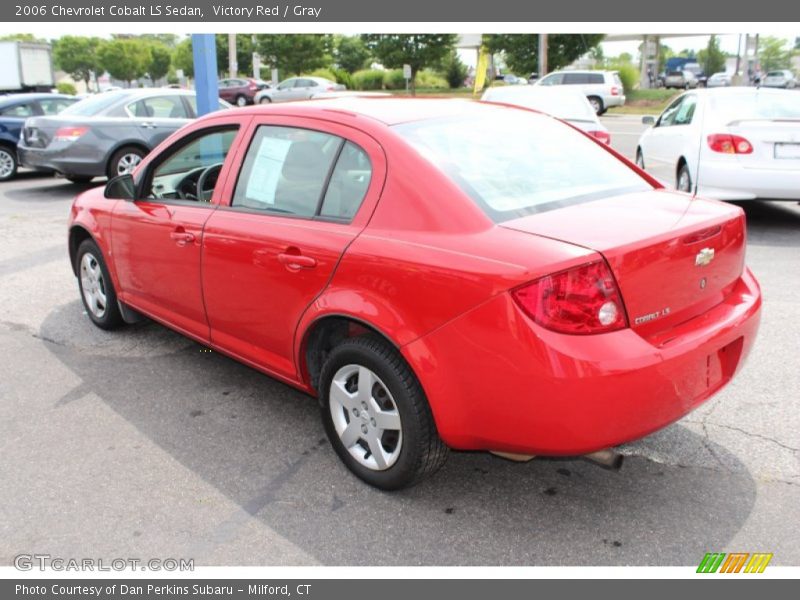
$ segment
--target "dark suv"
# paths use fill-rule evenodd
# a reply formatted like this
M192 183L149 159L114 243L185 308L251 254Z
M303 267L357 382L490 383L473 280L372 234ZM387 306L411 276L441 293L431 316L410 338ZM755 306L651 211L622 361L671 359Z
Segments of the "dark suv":
M218 81L219 97L224 100L238 106L245 106L254 103L255 94L259 91L270 87L269 83L261 80L250 78L229 78Z

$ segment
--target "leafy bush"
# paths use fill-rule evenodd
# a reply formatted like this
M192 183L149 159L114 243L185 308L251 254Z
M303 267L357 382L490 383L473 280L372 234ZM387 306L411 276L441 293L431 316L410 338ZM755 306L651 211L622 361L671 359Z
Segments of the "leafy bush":
M352 75L353 83L353 88L357 90L381 90L383 86L384 76L384 72L380 70L371 70L368 69L357 71Z
M425 69L426 70L419 71L416 76L416 88L441 89L448 89L449 87L448 82L442 77L431 70Z
M406 86L406 82L403 71L402 69L385 70L383 83L386 89L391 90L404 90Z
M621 82L622 80L623 87L626 93L629 93L638 87L640 79L640 72L633 64L622 64L615 67L614 69L618 71Z
M330 70L335 76L335 81L340 84L342 84L349 90L354 89L354 84L352 75L344 69L332 67L331 66Z
M69 82L59 82L56 86L57 92L61 94L72 95L77 95L77 90L75 85Z

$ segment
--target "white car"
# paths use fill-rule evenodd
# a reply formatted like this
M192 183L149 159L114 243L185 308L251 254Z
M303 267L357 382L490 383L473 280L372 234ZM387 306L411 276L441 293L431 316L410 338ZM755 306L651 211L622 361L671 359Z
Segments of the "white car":
M481 101L509 104L539 111L566 121L606 144L610 144L610 135L606 127L602 125L594 109L584 94L578 89L559 86L555 87L529 86L504 86L488 88L484 93Z
M617 71L600 71L571 70L567 71L556 71L545 76L533 84L537 86L574 86L582 91L586 96L598 115L604 114L609 107L623 106L626 99L622 82Z
M761 85L765 87L770 87L792 89L796 87L797 83L795 76L790 70L778 70L776 71L769 71L763 79Z
M722 200L772 199L777 200L800 200L800 103L797 92L762 88L731 87L688 91L673 101L658 118L644 117L642 122L652 125L640 137L636 153L636 163L655 177L685 192Z

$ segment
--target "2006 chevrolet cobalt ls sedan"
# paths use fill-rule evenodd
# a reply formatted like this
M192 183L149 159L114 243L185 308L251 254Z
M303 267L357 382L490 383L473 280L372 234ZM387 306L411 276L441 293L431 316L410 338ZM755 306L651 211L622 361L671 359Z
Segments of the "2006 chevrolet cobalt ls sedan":
M343 98L210 114L179 131L146 157L136 171L77 197L70 213L69 252L88 316L99 327L110 329L145 316L319 398L325 428L335 451L356 475L375 486L392 490L412 484L441 467L449 447L531 455L580 455L642 437L682 417L727 384L741 366L757 332L761 301L758 283L745 265L745 223L741 208L670 191L603 144L553 118L524 109L454 100Z

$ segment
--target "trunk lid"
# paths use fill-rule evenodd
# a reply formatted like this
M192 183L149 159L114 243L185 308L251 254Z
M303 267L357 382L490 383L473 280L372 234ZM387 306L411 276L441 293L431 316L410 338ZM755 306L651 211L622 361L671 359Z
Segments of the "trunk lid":
M57 130L61 128L76 125L81 125L80 119L77 120L64 117L54 116L50 117L32 117L27 119L21 134L21 140L26 147L33 148L46 148L52 141Z
M745 169L750 168L772 170L795 170L800 169L800 119L755 119L735 121L728 124L727 128L730 133L743 137L749 141L753 148L753 152L749 154L736 154L737 160Z
M559 240L590 249L603 255L613 272L619 287L631 327L645 337L657 336L662 343L669 339L665 331L707 311L724 300L742 274L745 254L745 224L743 211L737 207L664 190L626 194L588 202L512 220L501 224L506 228Z

